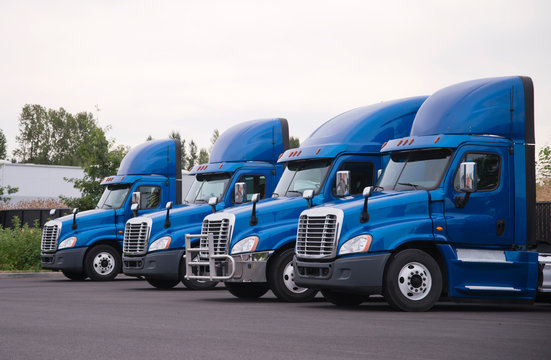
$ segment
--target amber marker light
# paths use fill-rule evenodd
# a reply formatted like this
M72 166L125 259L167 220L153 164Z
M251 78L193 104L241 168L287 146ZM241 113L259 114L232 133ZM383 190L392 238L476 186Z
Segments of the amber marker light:
M123 231L121 230L118 231L119 234L123 234Z
M409 141L409 145L411 145L413 143L414 139L413 138Z
M402 144L403 140L400 140L397 145L398 146L400 146Z
M436 229L438 231L443 231L443 227L439 226L437 226Z
M315 155L316 153L316 155L319 154L320 150L321 152L321 148L318 148L316 151Z
M404 146L407 145L408 141L408 139L405 139L403 144Z
M221 169L223 165L223 163L219 165L219 169Z
M297 156L301 154L302 152L302 150L300 150L297 155Z
M436 143L440 140L440 136L438 136L434 141L434 143Z
M386 146L388 142L387 142L383 143L383 145L381 146L381 150L382 149Z

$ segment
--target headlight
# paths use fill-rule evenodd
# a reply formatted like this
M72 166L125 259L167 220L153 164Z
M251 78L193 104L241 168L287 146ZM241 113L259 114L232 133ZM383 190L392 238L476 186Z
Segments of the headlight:
M259 236L249 236L237 242L233 247L231 251L231 254L235 254L249 252L253 252L256 248L259 240Z
M367 252L368 251L372 241L372 236L368 234L364 234L355 237L345 242L341 247L339 251L339 255L355 253Z
M70 237L65 239L59 244L58 249L70 248L75 246L77 239L76 237Z
M152 242L150 246L149 247L149 251L154 251L167 249L169 246L171 241L171 237L169 236L164 236Z

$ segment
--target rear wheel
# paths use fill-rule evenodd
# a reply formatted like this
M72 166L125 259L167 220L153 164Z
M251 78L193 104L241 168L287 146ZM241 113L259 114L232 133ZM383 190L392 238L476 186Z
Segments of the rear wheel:
M159 289L170 289L176 286L179 282L179 280L174 280L160 279L148 277L146 277L146 281L151 285Z
M85 274L95 281L109 281L115 278L121 270L121 254L114 247L107 245L99 245L92 248L87 254L85 258Z
M325 289L320 291L326 300L330 302L335 305L345 307L350 307L357 306L368 299L368 296L338 292L333 290Z
M438 300L440 296L442 288L442 274L437 262L431 256L425 252L417 249L408 249L395 254L391 259L384 278L384 296L388 303L395 309L405 311L426 311L433 307Z
M226 282L225 285L226 288L230 293L239 298L250 299L255 299L260 297L264 295L269 289L268 285L261 283L234 283Z
M62 273L69 279L75 281L81 281L85 280L87 276L83 273L79 272L72 272L64 270L62 270Z
M287 249L277 255L276 254L269 267L267 276L269 285L274 294L281 300L289 302L302 302L311 301L317 293L317 290L300 287L294 282L294 268L292 262L294 254L294 249Z

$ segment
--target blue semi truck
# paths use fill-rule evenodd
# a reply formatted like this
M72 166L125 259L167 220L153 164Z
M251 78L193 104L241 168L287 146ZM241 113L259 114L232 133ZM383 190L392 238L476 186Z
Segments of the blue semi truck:
M181 158L181 148L179 140L168 139L148 141L134 148L125 156L120 165L117 175L104 178L100 183L105 189L95 209L78 213L77 209L73 209L73 214L52 220L46 223L43 228L41 247L41 264L43 269L61 270L66 277L73 280L82 280L89 276L92 280L111 280L120 272L123 234L126 221L132 216L131 204L135 203L139 212L144 213L160 210L166 202L171 201L180 205L186 186L182 181ZM54 211L50 215L56 215Z
M286 301L307 301L313 298L318 291L297 286L293 280L292 260L297 230L297 217L306 207L319 205L329 201L344 201L352 195L361 193L364 187L373 184L385 161L378 150L385 140L409 134L414 116L426 97L416 97L385 102L348 111L326 122L310 135L299 148L286 151L278 161L287 166L271 198L261 202L237 207L206 216L203 222L202 235L188 235L188 241L201 237L201 245L199 249L187 247L187 278L198 280L223 280L227 289L235 296L241 298L257 298L263 295L270 289L280 299ZM301 198L304 193L310 193L308 201Z
M184 279L185 265L184 258L185 234L199 231L204 217L212 211L218 211L228 207L250 202L253 193L259 193L261 198L270 196L283 171L283 166L277 163L278 156L289 148L288 122L284 119L269 119L245 122L234 126L224 132L215 143L208 164L201 164L190 170L190 174L195 175L195 179L184 202L187 206L170 212L170 206L164 211L133 218L127 222L124 234L123 251L123 273L132 276L142 276L154 287L163 289L172 288L182 281L189 289L208 289L217 283Z
M358 305L372 294L382 294L393 308L405 311L427 311L443 295L458 301L477 300L535 301L536 297L549 300L551 292L551 254L540 253L541 245L536 239L535 164L533 84L530 78L514 76L476 80L458 84L440 90L426 100L416 115L410 135L389 141L381 150L391 157L375 188L366 188L362 198L328 204L302 212L299 219L294 264L294 274L297 285L321 290L327 300L338 305Z

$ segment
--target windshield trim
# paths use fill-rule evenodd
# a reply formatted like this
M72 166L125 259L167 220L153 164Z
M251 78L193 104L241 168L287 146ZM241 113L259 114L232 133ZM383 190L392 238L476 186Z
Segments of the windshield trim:
M197 174L202 176L221 175L228 175L228 181L221 193L217 201L217 204L221 202L224 198L233 180L233 172L215 172L211 173L207 173ZM189 202L185 199L182 200L187 204L204 204L208 203L208 199L206 200L197 200L197 197L204 184L204 181L201 181L201 185L198 190L196 195L194 197L193 201ZM194 182L199 181L196 176ZM193 182L192 184L193 187Z
M283 173L284 173L287 169L289 164L304 163L309 163L313 161L328 161L327 170L323 177L320 181L320 185L318 190L314 191L314 195L320 195L325 186L327 179L332 170L334 163L334 158L317 158L313 159L309 158L307 159L303 159L290 161L286 162L285 167ZM297 196L288 196L289 189L294 180L297 173L294 172L293 176L284 194L280 194L275 192L283 176L283 174L278 182L272 194L272 198L275 193L277 198L282 197L299 197ZM291 191L298 193L300 191Z

